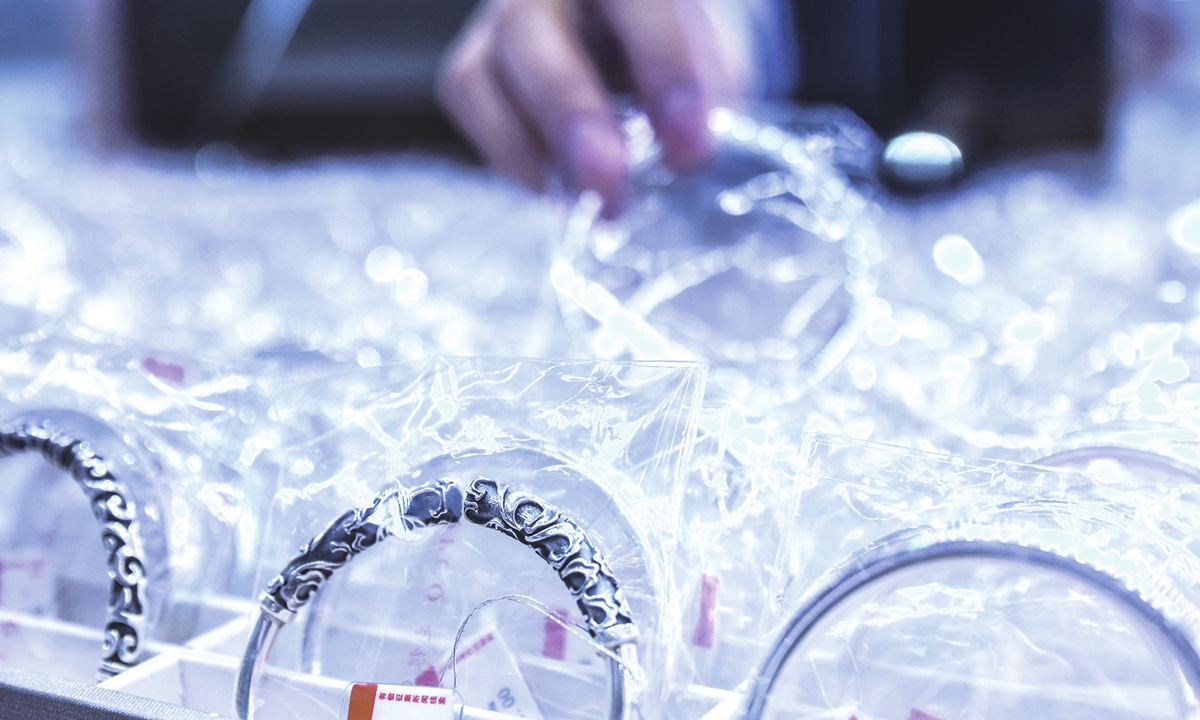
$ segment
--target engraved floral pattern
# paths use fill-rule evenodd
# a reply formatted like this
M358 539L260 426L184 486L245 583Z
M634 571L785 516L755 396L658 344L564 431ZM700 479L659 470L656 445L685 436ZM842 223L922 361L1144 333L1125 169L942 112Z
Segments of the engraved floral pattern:
M462 492L449 481L439 480L411 489L397 487L375 498L371 505L353 509L341 515L311 540L267 586L266 597L287 611L296 612L309 602L334 572L362 552L393 534L393 528L376 522L383 506L396 502L400 511L394 516L409 531L428 526L454 523L459 520L462 504Z
M110 465L92 449L88 442L56 429L48 420L38 423L22 423L0 427L0 457L26 452L37 452L56 467L70 474L89 497L93 513L102 526L102 537L107 557L108 574L111 580L103 642L103 657L100 669L101 675L113 675L135 664L141 652L146 620L146 592L147 576L141 540L139 536L136 505L127 496L126 490L110 471Z
M478 478L469 487L464 504L463 516L471 522L497 530L530 547L557 572L571 593L586 618L589 631L597 641L613 648L636 638L636 630L627 604L617 580L583 529L553 506L533 496L513 489L486 478Z
M333 573L360 553L394 534L391 525L377 521L386 505L396 503L400 511L394 515L407 531L437 524L458 522L461 516L477 524L500 531L531 548L556 571L576 601L594 638L612 648L635 639L637 631L617 580L583 530L576 523L550 504L482 477L471 484L466 499L453 483L442 479L411 490L397 487L375 498L370 505L350 510L338 517L309 542L267 586L262 606L273 615L278 607L291 614L308 604Z

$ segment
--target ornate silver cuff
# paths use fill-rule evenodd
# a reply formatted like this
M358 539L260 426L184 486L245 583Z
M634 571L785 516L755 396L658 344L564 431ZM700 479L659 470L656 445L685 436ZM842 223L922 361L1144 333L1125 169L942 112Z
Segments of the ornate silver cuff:
M102 537L107 557L108 574L111 581L98 678L104 679L128 669L138 661L143 648L152 606L147 590L149 572L146 550L146 532L162 531L151 512L148 518L144 508L139 508L112 459L106 459L99 447L105 446L114 454L125 444L103 425L74 412L50 411L29 414L0 425L0 458L28 451L39 454L52 465L70 475L88 495L93 513L102 526Z
M465 497L455 484L443 479L410 489L396 487L377 496L370 505L345 512L308 543L268 586L261 601L260 615L248 641L239 670L235 704L239 719L252 718L257 682L278 631L311 601L333 572L370 547L392 535L395 524L409 531L432 525L457 523L461 518L500 531L532 549L555 570L576 601L586 620L586 627L595 640L617 654L622 660L610 658L611 692L610 720L622 720L629 714L626 669L637 662L633 644L638 634L620 586L598 550L578 524L549 503L486 478L478 478L470 484Z
M771 691L789 657L823 617L841 602L860 589L897 571L928 561L950 558L998 559L1016 561L1057 571L1078 578L1097 588L1155 629L1176 653L1183 675L1194 691L1200 691L1200 656L1187 637L1144 598L1107 573L1064 556L1038 548L1008 542L984 540L951 540L926 545L893 547L884 545L881 552L869 552L855 562L837 579L814 594L806 604L790 621L769 652L749 691L744 720L762 720Z

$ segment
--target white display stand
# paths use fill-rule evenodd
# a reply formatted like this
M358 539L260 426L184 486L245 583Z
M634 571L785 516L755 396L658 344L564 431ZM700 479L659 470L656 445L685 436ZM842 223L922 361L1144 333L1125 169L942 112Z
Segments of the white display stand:
M251 619L257 615L258 604L239 599L209 598L182 612L196 612L208 620L225 617L222 623L180 644L150 643L137 666L95 685L94 674L101 643L101 631L58 620L0 610L0 656L9 656L8 668L0 667L0 716L8 720L55 718L90 720L106 720L175 718L221 720L236 717L233 701L237 672ZM255 720L340 720L348 685L346 681L268 667L258 689L259 706ZM522 655L521 662L526 675L561 688L565 692L584 692L601 680L602 662L593 667ZM334 641L352 648L370 642L394 640L394 632L350 625L331 629ZM462 720L511 720L515 716L468 705L462 712ZM298 647L289 647L299 633L282 637L279 653L298 652Z

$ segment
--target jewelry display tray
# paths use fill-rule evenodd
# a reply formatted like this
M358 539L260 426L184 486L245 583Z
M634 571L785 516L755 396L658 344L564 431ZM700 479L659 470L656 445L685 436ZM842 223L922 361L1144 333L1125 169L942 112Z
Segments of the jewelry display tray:
M151 642L139 665L95 685L79 674L96 656L102 638L99 630L68 622L0 609L0 632L5 648L22 652L24 647L53 647L57 652L56 659L41 658L39 669L57 676L0 666L0 716L6 720L42 720L49 717L73 720L228 720L237 717L233 707L238 665L258 603L225 597L195 601L189 609L206 621L195 637L176 644ZM348 681L267 667L258 695L262 703L256 713L258 720L339 720ZM350 646L369 640L387 642L390 638L365 628L348 626L338 628ZM553 662L522 657L527 672L551 674L560 681L565 678ZM468 706L462 714L463 720L511 720L512 716ZM299 640L297 634L281 636L281 645Z
M58 678L24 670L0 667L0 716L13 720L56 718L98 720L122 719L153 720L227 719L233 717L233 692L240 654L248 632L248 614L258 606L245 600L220 598L196 602L195 611L200 615L223 620L180 644L151 643L138 666L95 685L75 676L96 655L102 632L64 621L0 610L0 629L5 647L21 653L23 647L54 647L58 660L44 658L38 669L57 674ZM300 716L293 704L304 703L305 713L312 714L314 701L335 718L347 683L310 675L268 669L260 692L267 703L262 712L264 717L292 718Z

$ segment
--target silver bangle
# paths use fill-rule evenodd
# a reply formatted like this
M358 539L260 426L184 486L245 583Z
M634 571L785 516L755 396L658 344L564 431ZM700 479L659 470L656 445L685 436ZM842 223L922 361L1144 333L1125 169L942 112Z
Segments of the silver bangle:
M884 548L884 553L870 552L856 561L838 578L817 592L790 621L769 652L749 691L744 720L761 720L772 688L790 656L823 616L856 591L896 571L928 561L949 558L995 558L1019 561L1072 575L1098 588L1154 627L1177 653L1183 672L1194 691L1200 691L1200 655L1185 635L1144 598L1107 573L1067 557L1038 548L1008 542L980 540L952 540L914 547Z
M556 571L576 601L585 618L585 626L594 639L621 659L609 658L611 683L610 720L622 720L631 714L627 675L636 663L635 641L638 633L619 583L586 532L573 520L548 503L485 477L472 481L465 496L457 486L446 480L438 480L411 489L396 487L377 496L370 505L345 512L308 543L268 585L260 603L260 613L246 646L239 670L235 698L236 711L241 720L252 718L258 680L279 630L310 602L333 573L360 553L392 535L394 530L376 519L381 511L408 531L434 525L455 523L462 519L503 533L531 548Z
M138 505L130 493L130 486L120 478L112 457L124 447L123 454L128 456L128 446L103 425L80 414L66 411L27 414L0 425L0 458L30 451L39 454L55 467L70 475L88 496L93 514L102 526L102 537L107 557L107 569L111 581L98 677L102 680L122 672L137 663L145 643L148 622L156 606L148 593L147 534L162 536L156 513ZM112 450L107 461L101 446Z
M1091 462L1097 460L1113 460L1128 468L1143 468L1151 470L1156 478L1171 477L1185 483L1191 483L1200 480L1200 469L1178 459L1147 449L1131 446L1106 443L1102 441L1095 444L1079 444L1067 447L1032 460L1031 464L1047 467L1067 467L1082 470Z

